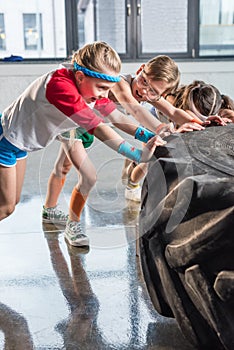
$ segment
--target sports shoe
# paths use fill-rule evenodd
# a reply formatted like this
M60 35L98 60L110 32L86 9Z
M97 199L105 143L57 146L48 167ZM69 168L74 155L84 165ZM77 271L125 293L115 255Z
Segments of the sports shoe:
M68 242L73 246L88 246L89 244L89 239L82 231L80 222L68 220L66 226L64 234Z
M129 200L137 202L141 202L141 188L140 184L137 184L137 185L133 187L132 185L130 188L129 184L126 188L125 191L125 198Z
M57 209L57 206L48 208L45 208L43 205L42 217L42 221L46 223L51 223L55 224L66 225L66 223L68 219L68 215L67 215L62 211Z

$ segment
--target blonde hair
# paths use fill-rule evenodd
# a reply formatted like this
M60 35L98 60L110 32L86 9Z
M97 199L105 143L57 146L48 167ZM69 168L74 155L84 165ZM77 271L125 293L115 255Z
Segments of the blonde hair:
M174 60L172 60L169 56L163 55L158 55L147 62L145 66L145 72L152 80L153 81L165 81L169 84L169 88L165 91L166 93L173 92L177 89L179 84L180 78L180 72Z
M102 72L104 73L108 71L119 74L121 67L121 61L119 56L117 52L110 46L106 42L100 41L96 41L92 43L84 45L84 46L75 52L72 56L71 63L74 64L74 62L84 67L97 72Z
M111 72L119 74L121 67L121 61L119 56L115 50L109 45L105 42L101 41L96 41L85 45L81 48L74 52L71 59L71 63L74 64L75 62L81 66L97 72L101 72L105 73L107 71L111 71ZM75 139L76 129L70 131L70 145L72 145Z

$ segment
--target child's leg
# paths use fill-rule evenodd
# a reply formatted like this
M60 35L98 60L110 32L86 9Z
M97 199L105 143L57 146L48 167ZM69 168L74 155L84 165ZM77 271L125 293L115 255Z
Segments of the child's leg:
M133 201L140 202L141 200L141 189L140 182L145 176L147 172L147 167L148 167L147 163L142 163L140 164L139 164L134 167L129 168L128 178L128 182L125 191L125 198L130 200Z
M127 184L128 178L128 174L129 166L134 162L130 160L131 159L125 158L124 162L124 166L123 166L121 178L122 180L122 184L125 185Z
M17 160L17 164L11 167L5 167L0 165L0 220L2 220L10 215L15 210L15 206L19 201L24 179L26 163L26 159Z
M50 175L47 186L47 191L46 198L44 206L46 208L51 208L56 207L60 193L61 193L65 180L67 173L70 171L72 164L66 154L62 144L60 148L58 156L54 165L54 168Z
M88 156L83 146L82 142L77 141L73 143L72 147L68 148L64 143L66 150L72 163L80 175L78 184L74 188L71 197L69 215L71 221L80 221L80 217L86 201L89 193L96 181L96 170L94 166Z
M141 163L134 167L129 177L130 182L135 183L139 183L145 176L146 175L148 166L147 163Z
M130 169L131 173L127 174L129 175L128 179L129 179L131 183L136 184L138 184L145 176L147 172L148 166L148 164L146 163L141 163ZM145 143L142 143L143 147L145 147Z
M134 165L134 163L132 163L133 165L129 167L128 176L128 180L127 185L125 191L125 198L133 201L140 202L141 200L141 189L140 182L145 176L147 172L148 167L148 163L141 163L137 165ZM144 143L143 146L144 148Z
M80 218L81 214L86 202L89 193L91 189L94 185L96 181L96 171L92 163L88 157L86 152L83 146L82 142L76 141L70 148L64 143L64 147L72 163L80 175L78 184L74 188L71 197L69 215L70 220L68 220L64 234L66 238L70 245L77 246L85 246L89 245L89 239L82 231L80 223Z
M26 167L26 162L27 162L26 158L22 159L17 160L16 169L16 204L18 204L19 203L22 190L25 175Z

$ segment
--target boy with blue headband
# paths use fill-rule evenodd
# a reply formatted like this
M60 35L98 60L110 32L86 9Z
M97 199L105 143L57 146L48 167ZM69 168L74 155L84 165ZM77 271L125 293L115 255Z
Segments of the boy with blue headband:
M76 166L82 176L82 182L75 186L71 201L70 215L65 234L69 243L73 245L88 245L88 238L80 231L79 213L82 209L89 192L96 180L96 173L93 165L88 157L82 142L75 142L76 146L67 150L67 143L60 134L81 127L98 138L103 142L107 141L108 146L114 150L138 162L150 161L156 146L165 144L159 137L153 137L147 144L146 150L141 151L131 146L111 128L103 123L103 117L117 113L115 104L107 98L109 91L119 79L119 74L121 67L121 62L117 53L107 44L103 42L96 42L86 45L75 53L71 63L38 78L9 106L4 110L0 119L0 221L11 214L19 201L25 173L27 152L38 150L44 148L57 138L61 138L65 151L72 155ZM123 118L121 129L133 135L138 127L132 124L126 124ZM85 72L77 66L75 62L81 67L86 68ZM94 113L93 106L99 114Z

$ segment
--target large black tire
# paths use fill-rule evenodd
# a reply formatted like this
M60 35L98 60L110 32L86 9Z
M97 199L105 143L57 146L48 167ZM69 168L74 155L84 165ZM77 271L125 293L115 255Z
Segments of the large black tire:
M234 124L222 127L220 126L210 127L205 130L176 135L172 135L167 139L169 147L157 147L155 154L156 159L150 163L149 170L143 185L139 229L140 259L145 281L153 304L158 313L167 317L174 317L185 336L195 348L207 350L208 349L234 349Z

